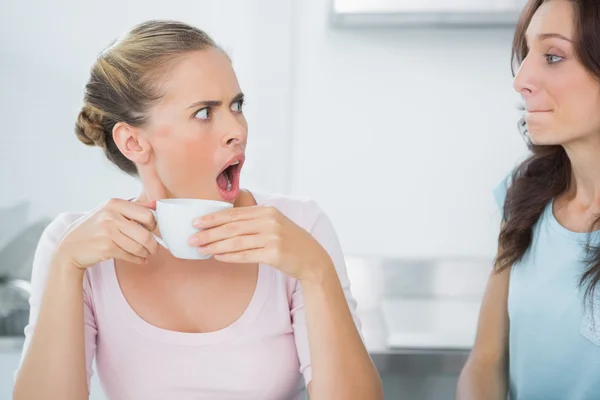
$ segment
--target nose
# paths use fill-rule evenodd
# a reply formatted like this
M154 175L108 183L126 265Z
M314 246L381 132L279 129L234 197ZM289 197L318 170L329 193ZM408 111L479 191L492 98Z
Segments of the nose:
M539 84L538 80L539 72L538 70L536 74L536 69L531 59L526 57L521 64L514 79L513 84L513 88L519 93L526 99L536 92L538 90Z
M235 116L229 116L227 123L224 127L225 129L221 139L221 143L223 147L240 146L245 147L247 136L247 130L246 126L239 121Z

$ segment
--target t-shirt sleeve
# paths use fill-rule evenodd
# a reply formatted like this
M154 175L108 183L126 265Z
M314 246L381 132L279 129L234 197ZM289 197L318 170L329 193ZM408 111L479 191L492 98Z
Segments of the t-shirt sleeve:
M72 224L74 218L68 214L59 214L46 228L42 234L39 241L34 255L31 279L31 292L29 300L29 318L28 323L24 329L25 338L20 361L19 366L13 375L15 379L22 364L30 344L35 331L46 281L52 257L57 245ZM86 272L83 285L85 337L85 347L87 376L89 389L92 372L92 364L95 352L96 344L96 324L89 289L89 278Z
M333 262L341 284L348 306L359 334L361 334L361 324L357 314L357 303L352 294L350 288L350 284L343 254L337 235L329 219L314 202L310 203L315 207L317 214L316 222L310 231L313 236L324 248L328 253ZM304 375L305 384L308 385L312 379L312 374L311 363L303 295L300 283L296 281L296 286L291 298L291 312L292 324L300 365L300 372Z

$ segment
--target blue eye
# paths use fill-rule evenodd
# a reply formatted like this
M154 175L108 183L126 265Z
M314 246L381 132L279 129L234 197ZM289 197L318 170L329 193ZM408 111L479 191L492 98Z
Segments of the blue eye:
M546 54L544 55L548 64L554 64L559 62L563 60L563 57L558 56L553 54Z
M239 100L232 104L232 108L231 106L232 111L241 113L243 109L244 100Z
M196 118L202 120L208 120L210 117L210 112L208 107L207 107L199 110L194 116Z

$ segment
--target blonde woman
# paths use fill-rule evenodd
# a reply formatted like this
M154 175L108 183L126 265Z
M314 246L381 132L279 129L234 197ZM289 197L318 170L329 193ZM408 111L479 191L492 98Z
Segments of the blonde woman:
M87 399L94 357L102 386L109 399L261 399L296 399L301 392L302 374L311 399L382 399L380 378L364 346L340 246L328 218L313 201L241 190L239 182L247 140L247 125L243 112L244 98L228 56L203 31L175 21L151 21L139 25L101 54L93 66L75 132L84 144L99 146L118 168L140 179L144 189L135 200L113 199L89 213L70 212L59 215L43 234L36 253L32 278L31 315L14 391L14 399ZM189 245L213 257L207 260L180 260L158 245L151 233L159 234L152 212L156 200L167 198L200 198L231 202L235 207L196 222L204 230L189 239Z

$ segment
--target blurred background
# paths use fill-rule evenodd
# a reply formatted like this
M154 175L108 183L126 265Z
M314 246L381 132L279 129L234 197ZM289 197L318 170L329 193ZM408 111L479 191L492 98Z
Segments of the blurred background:
M22 330L27 318L27 293L33 253L42 230L59 212L89 210L110 197L135 196L141 185L108 163L99 149L81 145L72 131L90 68L100 51L131 26L148 19L178 19L207 31L230 55L248 103L246 110L250 136L242 187L314 198L329 215L336 228L344 250L355 295L359 301L365 341L384 378L386 398L452 399L456 379L473 339L479 303L496 248L500 216L490 191L527 152L517 127L519 98L512 88L510 54L513 30L525 0L180 0L31 1L2 0L0 8L0 114L3 122L0 134L0 400L9 399L22 344ZM104 399L100 385L94 379L92 399Z

